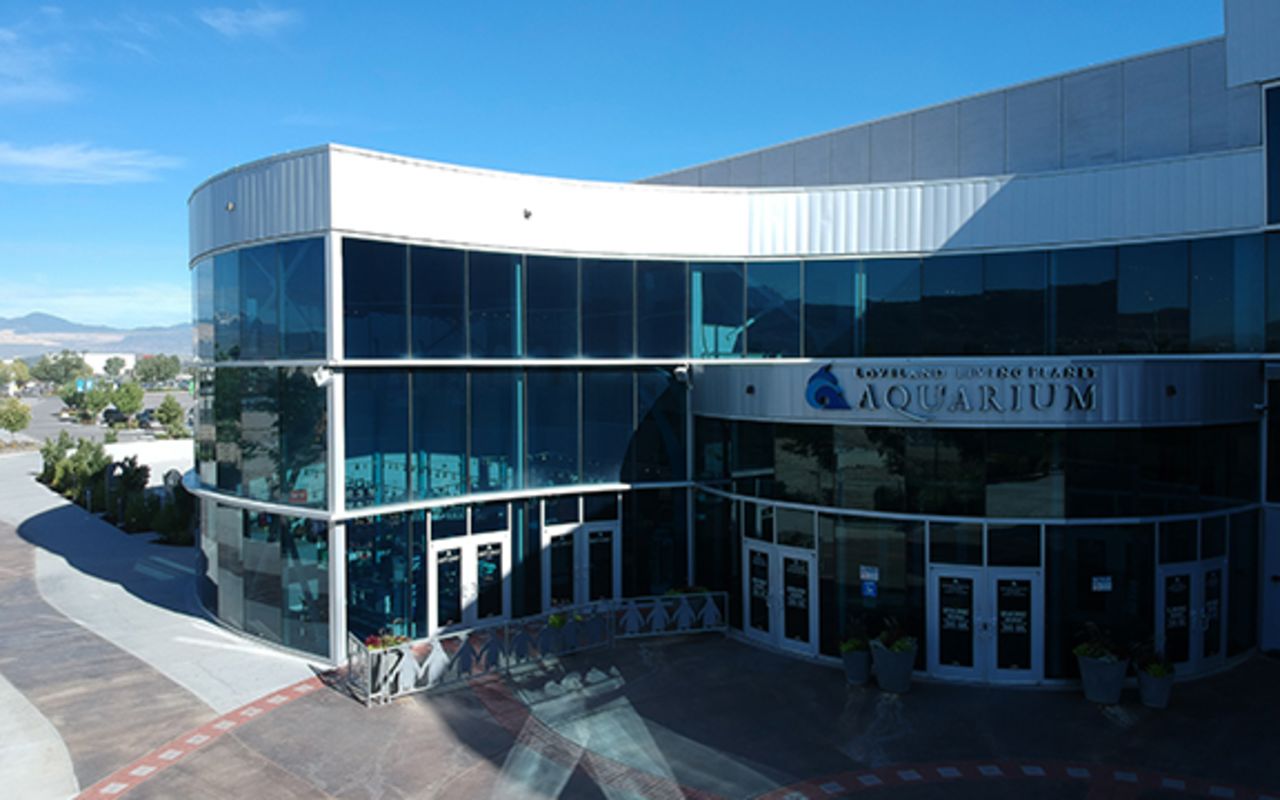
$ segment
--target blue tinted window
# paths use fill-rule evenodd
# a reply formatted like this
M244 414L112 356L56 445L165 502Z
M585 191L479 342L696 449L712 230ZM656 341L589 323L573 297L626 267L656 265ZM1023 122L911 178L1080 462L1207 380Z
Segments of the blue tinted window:
M920 259L889 259L864 261L865 291L860 336L865 356L913 355L921 353L921 316L920 312L921 274Z
M412 637L426 633L416 627L423 617L425 581L413 579L422 570L408 568L422 560L425 544L405 513L350 520L346 524L347 560L347 624L351 633L361 638L384 631Z
M680 357L686 354L687 317L686 310L686 265L681 262L642 262L636 264L637 355L643 358L663 358Z
M241 405L242 492L245 496L259 500L278 500L277 472L274 461L279 438L276 381L275 369L251 368L242 370Z
M410 251L411 316L411 355L416 358L438 358L466 356L465 287L465 255L463 251L421 247L413 247Z
M1051 254L1052 308L1055 354L1109 353L1116 350L1116 318L1117 298L1116 275L1116 249L1107 247L1055 251Z
M1188 343L1188 249L1185 242L1120 247L1118 251L1117 312L1117 351L1143 353L1186 352Z
M324 506L326 501L327 467L327 390L316 386L308 369L278 369L279 453L277 466L281 486L280 500L292 504L312 506Z
M1280 87L1274 87L1267 90L1265 95L1266 152L1267 192L1267 218L1269 224L1280 223Z
M804 266L804 291L805 295L804 322L805 331L804 354L810 357L832 357L851 356L855 354L854 325L855 281L859 264L856 260L806 262Z
M548 369L529 372L527 376L528 408L528 447L526 476L528 487L559 486L577 483L579 474L578 451L578 373L573 370Z
M217 465L217 489L238 494L241 486L241 398L244 370L235 368L224 368L214 371L214 397L213 406L215 426L215 454Z
M320 238L286 242L279 245L280 283L283 287L281 326L281 355L290 358L323 358L326 353L326 289L324 243Z
M244 249L240 253L240 258L241 358L247 360L269 359L277 356L279 352L279 315L280 296L278 290L278 250L273 244Z
M389 358L402 357L408 355L407 286L407 248L401 245L344 238L343 248L345 356L349 358Z
M239 252L220 254L214 258L214 300L213 311L214 357L218 360L233 360L238 358L240 353L240 304L239 281Z
M283 641L285 645L325 657L329 656L329 589L328 572L329 560L328 525L322 521L294 518L281 518L283 613Z
M1190 243L1191 265L1190 350L1197 352L1257 352L1262 350L1265 297L1257 289L1264 284L1264 258L1263 237L1259 235L1194 241Z
M526 349L529 356L548 358L578 356L578 262L574 258L529 257L527 261L527 291L526 295L527 315Z
M519 355L520 306L519 301L520 261L518 255L472 252L468 256L469 282L469 348L471 357L510 357Z
M632 262L588 259L582 262L582 349L585 356L601 358L633 356L632 330L633 268Z
M432 370L413 372L413 472L416 497L426 499L466 494L467 375L462 370Z
M242 549L243 566L244 630L277 643L281 641L281 624L282 588L280 541L280 518L271 514L246 511L244 517Z
M606 371L592 370L583 373L583 483L612 483L622 481L624 465L633 430L633 398L632 375L631 371Z
M922 353L930 355L960 355L981 353L987 336L983 291L983 260L981 256L930 257L924 260L922 282Z
M400 502L408 500L408 451L409 447L408 418L409 373L377 370L349 371L346 375L346 506L353 507Z
M693 264L690 269L691 354L694 358L714 358L735 357L743 355L743 334L745 318L743 268L742 264Z
M662 369L650 369L636 372L637 396L637 425L633 443L634 464L633 477L634 482L658 482L684 479L686 474L686 451L685 422L687 390L686 385L673 379L669 371Z
M994 355L1040 354L1048 352L1046 337L1047 254L1043 252L986 255L983 260L985 352Z
M210 360L214 359L214 260L206 259L197 264L193 272L194 310L196 348L195 353L198 359Z
M748 354L769 357L800 356L800 262L779 263L755 263L747 265L747 328L746 345Z
M522 373L514 370L472 370L471 379L471 492L499 491L521 488L520 463Z

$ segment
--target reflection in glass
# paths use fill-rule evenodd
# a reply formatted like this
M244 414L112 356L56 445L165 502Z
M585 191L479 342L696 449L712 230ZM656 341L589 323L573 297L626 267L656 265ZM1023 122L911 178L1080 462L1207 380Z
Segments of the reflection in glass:
M283 288L281 327L281 355L291 358L323 358L326 353L326 277L324 243L322 239L314 238L280 243L276 246L279 250L280 284Z
M242 552L244 591L244 631L276 643L281 642L281 617L283 596L280 535L280 521L275 515L245 511Z
M855 283L860 262L852 260L838 261L812 261L804 263L804 354L808 357L846 357L855 355L854 327Z
M984 313L984 352L995 355L1047 354L1046 322L1047 254L1043 251L986 255L983 259Z
M1257 352L1262 349L1264 336L1265 296L1258 288L1264 285L1264 241L1261 235L1195 240L1190 243L1191 265L1190 351L1195 352Z
M632 262L596 259L584 259L582 263L582 352L584 356L596 358L620 358L633 356L633 286L634 278Z
M346 484L347 506L353 508L377 504L401 502L407 499L409 482L408 461L409 438L408 373L383 370L351 370L346 375Z
M416 358L440 358L466 356L465 284L465 251L423 247L411 247L410 254L411 355Z
M809 549L815 548L814 529L814 517L813 512L780 507L777 512L777 540L780 545Z
M623 525L621 570L623 594L627 596L659 595L687 584L688 545L686 512L687 494L685 488L671 489L637 490L623 494ZM592 502L594 496L585 496L583 504ZM593 518L588 507L587 519Z
M687 385L672 379L667 371L658 368L636 372L637 404L637 426L632 442L632 451L635 460L633 481L638 482L678 481L686 478L686 406L688 398Z
M938 663L944 666L963 667L974 667L974 582L971 578L943 575L937 577L938 607Z
M462 623L463 618L462 595L462 550L458 548L450 548L437 551L436 557L437 569L436 579L437 593L437 616L436 625L441 628Z
M520 354L520 276L521 264L519 256L498 253L472 252L468 254L469 288L469 351L472 358L495 357L512 357Z
M343 290L345 354L347 358L402 358L408 354L408 306L407 247L397 244L345 238L343 242Z
M982 353L984 341L989 337L983 293L983 259L980 255L925 258L923 270L921 352L930 355L961 355Z
M1185 241L1120 247L1118 251L1117 312L1118 351L1141 353L1186 352L1188 344L1189 317L1188 308L1188 248Z
M465 494L467 485L467 374L461 370L413 371L413 459L412 468L416 498L427 499Z
M1115 353L1117 340L1117 325L1116 248L1104 247L1052 251L1051 259L1054 347L1053 352L1057 354Z
M403 514L393 514L351 520L346 523L347 547L347 622L349 631L360 638L383 631L413 637L420 634L418 627L420 609L426 608L420 595L425 586L420 571L415 578L413 565L421 559L423 543L411 535L410 516Z
M240 281L241 341L240 358L247 360L273 359L279 355L279 323L278 314L280 303L278 291L279 268L277 247L273 245L264 245L240 250Z
M528 400L528 423L527 486L534 487L571 485L578 482L579 475L578 386L578 372L573 370L547 369L527 372Z
M521 436L520 414L523 383L523 374L517 370L473 370L471 376L471 446L470 479L472 492L501 491L519 488L521 484L520 440Z
M782 577L783 635L788 640L798 642L810 642L810 564L808 560L782 556Z
M686 265L682 262L664 262L642 261L636 263L636 300L637 356L644 358L664 358L679 357L687 354Z
M742 356L745 315L742 264L711 263L690 265L691 356L695 358L718 358Z
M583 483L614 483L622 480L627 453L634 429L632 372L619 370L588 370L583 372Z
M239 252L219 254L213 261L213 335L214 357L218 361L238 359L240 355L240 331Z
M988 538L987 563L992 566L1020 566L1037 567L1041 566L1040 541L1040 527L1035 525L989 525L987 534Z
M929 526L929 550L931 562L938 563L977 565L983 565L982 525L978 524L932 522Z
M550 604L553 607L575 604L574 569L574 533L570 532L550 537Z
M321 521L295 518L281 518L283 602L282 639L284 645L326 657L329 652L329 545L327 524Z
M527 287L526 294L527 316L526 348L529 356L546 358L575 357L579 354L578 335L578 260L570 258L532 256L527 259Z
M478 620L483 620L503 615L502 588L503 577L502 570L502 553L503 545L499 543L488 543L476 546L477 592L476 604Z
M746 343L748 355L768 357L794 357L800 355L800 262L781 262L777 263L752 263L747 265L747 332Z
M859 339L863 345L863 354L869 356L917 355L921 352L921 268L919 259L882 259L864 261L863 266L865 274L865 296L861 313Z

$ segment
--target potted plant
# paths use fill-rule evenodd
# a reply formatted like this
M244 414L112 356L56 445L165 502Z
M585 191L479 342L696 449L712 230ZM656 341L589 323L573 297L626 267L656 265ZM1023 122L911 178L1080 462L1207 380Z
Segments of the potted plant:
M1129 662L1127 657L1111 641L1107 633L1092 622L1086 624L1083 634L1085 640L1073 649L1079 667L1084 695L1089 701L1101 704L1112 705L1119 703Z
M1138 652L1135 658L1141 702L1144 706L1160 709L1167 708L1173 686L1175 670L1173 665L1162 652L1156 650L1153 644L1148 642Z
M910 689L912 673L916 659L917 641L915 637L906 634L896 620L891 618L886 620L886 628L880 635L871 641L870 648L874 671L878 685L882 690L894 693L907 693Z
M865 685L869 679L871 667L871 655L869 642L865 637L851 636L842 641L839 646L842 658L847 682L852 685Z

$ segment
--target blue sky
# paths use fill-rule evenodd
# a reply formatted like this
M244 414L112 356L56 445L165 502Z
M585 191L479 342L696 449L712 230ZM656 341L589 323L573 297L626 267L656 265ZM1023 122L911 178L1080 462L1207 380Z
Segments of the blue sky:
M215 172L280 151L334 142L483 167L573 177L626 181L1049 74L1219 34L1223 31L1221 0L854 0L794 3L708 0L657 2L431 2L218 4L98 1L52 5L0 1L0 317L42 310L85 322L127 327L182 322L189 316L186 200L193 187Z

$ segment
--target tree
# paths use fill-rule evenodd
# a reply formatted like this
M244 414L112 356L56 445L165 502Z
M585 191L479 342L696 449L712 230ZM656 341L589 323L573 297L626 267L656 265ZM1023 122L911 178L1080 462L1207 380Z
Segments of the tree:
M184 414L180 405L172 395L166 395L156 412L156 418L164 426L167 433L171 438L184 438L187 434L184 422Z
M72 381L78 377L92 376L92 370L80 355L70 350L64 350L52 358L47 355L42 356L39 362L30 371L31 376L39 380L61 385Z
M30 408L24 403L16 398L7 397L0 400L0 428L15 434L24 429L29 425L31 418Z
M104 369L105 374L111 377L118 377L123 371L125 367L125 360L117 356L112 356L105 361Z
M69 383L60 391L60 396L65 406L77 412L81 421L87 422L95 420L112 401L112 392L104 387L96 386L85 391L77 391L75 383Z
M13 380L13 375L12 368L0 361L0 392Z
M9 366L10 375L12 381L20 386L23 386L31 381L31 375L27 364L19 359L15 359Z
M128 382L120 385L112 392L112 402L119 411L129 416L136 414L142 409L144 394L142 387L137 382Z
M171 380L181 372L181 360L176 356L155 355L139 359L135 365L133 372L135 379L145 384L150 383L158 383Z

